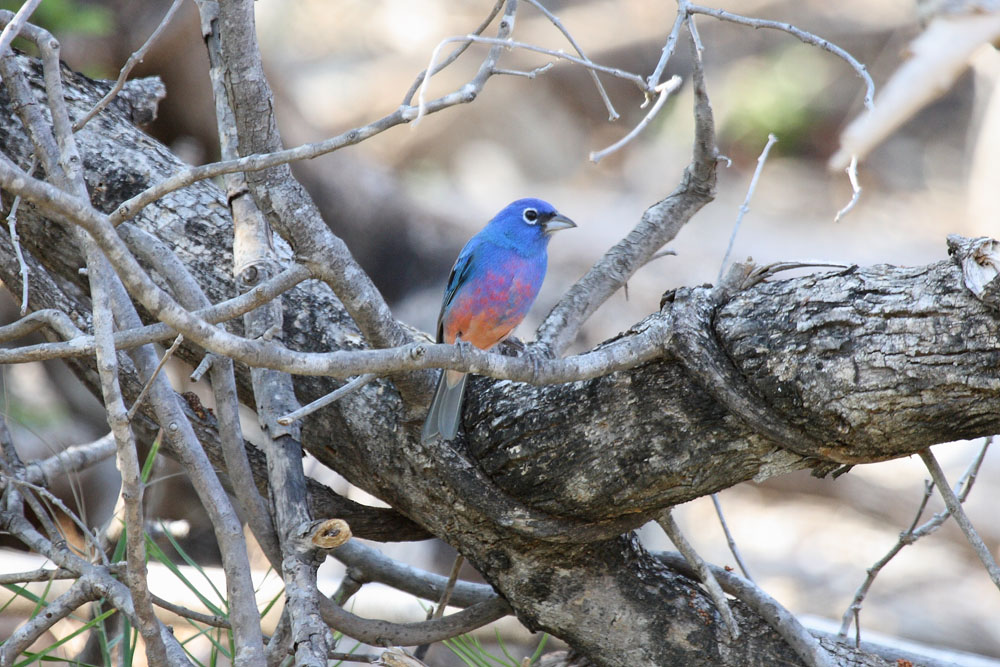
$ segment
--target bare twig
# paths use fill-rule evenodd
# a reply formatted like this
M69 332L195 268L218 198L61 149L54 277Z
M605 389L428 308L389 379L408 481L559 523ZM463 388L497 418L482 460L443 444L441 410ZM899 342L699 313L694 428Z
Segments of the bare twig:
M141 515L142 486L134 442L128 423L117 376L117 360L112 337L113 319L110 307L110 293L116 281L113 271L93 239L78 228L77 237L85 251L92 296L97 365L109 421L116 440L126 507L126 519L131 528L128 532L128 564L126 578L134 603L135 615L151 661L166 664L176 664L179 658L178 645L171 640L169 653L160 623L153 612L146 581L145 548ZM43 75L51 117L51 126L33 109L26 109L22 117L36 143L41 161L49 178L73 196L86 201L88 196L82 173L82 161L76 149L62 86L58 42L47 32L33 26L27 35L34 40L42 56ZM10 58L2 57L0 61L11 95L19 101L15 106L28 104L31 93L25 90L23 75Z
M546 8L537 0L526 0L532 5L545 15L553 24L566 38L576 51L580 58L590 61L572 35L564 26L561 21ZM612 104L604 87L595 71L591 69L589 73L609 113L609 121L617 120L620 117Z
M718 498L718 494L712 493L711 497L718 517L726 538L728 546L745 578L749 581L754 581L750 575L747 567L741 556L739 549L725 519L720 502Z
M729 632L730 638L734 641L739 638L740 632L725 595L711 570L686 539L672 516L670 507L659 515L657 522L684 557L691 567L696 570L701 581L705 586Z
M935 483L927 480L922 498L913 520L908 528L900 534L897 541L886 554L868 569L865 579L857 590L851 603L842 616L842 622L837 635L842 639L846 638L853 619L856 629L856 645L860 645L860 625L859 621L861 606L876 578L881 571L904 547L914 543L919 539L934 532L952 515L948 508L936 514L930 519L918 527L918 523L933 492ZM955 487L955 492L960 502L964 503L971 490L986 453L994 438L986 438L977 456L972 460Z
M168 25L179 8L185 0L174 0L161 21L143 45L131 55L121 69L118 77L112 89L86 114L73 124L73 132L79 131L83 127L95 116L108 106L123 88L128 77L133 68L142 61L149 50Z
M438 73L452 63L459 57L471 46L471 42L466 42L457 47L452 53L438 64L435 70L431 72L431 76ZM488 15L483 21L471 34L479 35L485 30L499 13L507 0L497 0ZM417 76L410 88L404 96L402 106L407 107L411 105L413 96L417 91L427 76L428 70L423 70Z
M948 484L947 479L944 473L936 459L929 448L918 452L930 473L946 506L963 532L986 569L988 574L995 585L1000 589L1000 570L990 550L978 534L962 508L961 502Z
M45 309L26 315L21 319L8 325L0 327L0 342L7 342L30 334L45 326L49 327L65 339L70 340L83 335L82 331L76 326L67 314L57 309Z
M677 14L671 30L661 52L661 56L654 70L646 80L648 89L654 89L659 83L670 57L673 55L680 32L688 17L687 10L688 0L679 0Z
M538 74L544 73L553 67L554 63L551 62L528 71L517 70L498 68L493 69L493 73L497 75L502 75L517 76L532 79L536 78Z
M26 23L28 19L40 3L40 0L26 0L18 10L0 33L0 58L4 57L4 52L18 35Z
M605 73L634 83L641 91L651 93L657 91L648 88L645 80L639 75L616 68L596 64L588 59L572 56L561 50L554 50L502 37L492 38L471 34L461 36L457 36L444 39L434 49L428 66L429 70L434 69L437 57L441 49L448 44L455 43L474 43L485 44L508 49L521 49L546 55L580 65L592 71ZM429 106L426 100L426 93L429 77L422 82L418 97L418 104L412 119L415 126L423 116L427 115Z
M141 406L142 402L148 393L152 383L156 378L174 353L183 341L183 335L178 335L172 344L163 355L155 369L151 378L144 385L132 405L127 414L127 418L130 422L138 410Z
M379 376L372 374L364 374L354 379L330 393L312 402L277 419L277 423L286 426L332 403L349 394L360 389Z
M132 594L140 624L139 629L147 645L147 653L151 661L167 662L168 658L153 609L147 581L145 538L142 504L143 488L135 442L118 382L118 364L112 336L112 313L110 305L110 285L114 274L92 240L84 245L87 249L89 275L92 288L93 316L97 359L108 420L116 440L118 465L122 480L121 494L125 509L127 573L125 579Z
M348 572L358 583L379 582L424 599L438 601L449 584L446 577L418 569L387 557L375 548L353 540L333 551L332 556L348 567ZM451 596L451 604L462 608L498 597L489 585L472 583L467 581L456 581Z
M66 505L60 498L44 487L16 477L9 477L7 481L25 489L29 489L41 496L49 503L59 509L77 528L87 543L91 544L95 552L104 565L108 565L108 559L100 547L100 541L94 531L81 520L77 514Z
M798 620L795 616L786 609L776 600L751 582L722 568L709 564L707 566L724 590L752 608L785 639L802 661L811 667L835 667L836 663L833 658ZM698 572L681 553L657 552L656 557L674 569L694 577L700 577Z
M849 178L852 189L852 196L849 202L841 209L837 213L834 220L835 224L855 207L860 197L862 190L859 184L857 173L857 168L858 160L856 155L852 155L849 166L845 170Z
M743 16L726 11L697 5L687 5L688 14L701 14L757 29L761 28L772 29L787 32L803 42L834 54L849 64L866 84L865 105L869 109L873 107L874 91L874 83L865 66L842 48L820 37L787 23Z
M211 353L206 353L202 358L198 365L189 376L189 379L193 382L199 382L203 377L211 368L215 362L216 356Z
M18 262L19 266L22 283L22 288L20 314L23 318L27 312L29 289L28 268L24 258L20 242L20 237L17 232L17 213L21 200L21 196L16 196L13 200L7 216L8 229ZM38 161L34 159L28 169L28 174L33 174Z
M88 579L80 578L67 591L45 606L45 612L38 614L15 629L11 635L0 646L0 665L13 665L17 656L26 650L48 630L58 622L70 615L83 605L99 597L99 593L93 589Z
M77 356L88 356L94 353L93 337L83 335L64 312L48 309L30 314L18 322L0 328L0 342L26 335L47 324L70 343L48 343L11 349L0 349L0 364L19 363ZM202 318L208 323L215 324L237 317L270 301L310 276L308 269L299 265L294 265L242 295L211 306L191 311L192 315ZM158 323L141 327L116 332L114 337L116 349L128 349L153 342L158 342L178 334L168 324Z
M750 201L755 191L759 178L772 146L778 141L777 137L771 132L762 151L757 160L757 165L753 174L744 200L740 208L723 258L718 273L717 282L721 282L725 268L732 250L735 240L737 234L743 218L748 211Z
M648 208L635 228L621 241L613 247L576 283L571 287L547 316L536 334L537 343L557 357L573 341L583 323L608 299L615 293L666 244L670 242L693 215L713 198L718 154L715 144L714 120L706 88L700 55L696 48L692 48L694 59L692 78L694 93L695 139L692 157L680 186L666 198Z
M157 606L184 618L190 619L214 627L227 629L231 629L231 624L227 618L219 616L201 613L187 608L164 599L152 593L152 602Z
M455 586L458 579L459 572L464 562L464 557L458 553L453 563L448 579L447 583L436 608L432 607L428 612L427 617L428 620L439 618L443 616L445 609L448 605ZM416 649L413 656L420 660L424 659L430 647L430 644L423 644Z
M656 101L652 107L638 124L627 134L621 139L605 149L591 152L588 158L596 164L605 157L615 152L633 140L659 113L668 97L680 87L681 81L680 77L675 75L665 82L657 86L655 90L658 94Z

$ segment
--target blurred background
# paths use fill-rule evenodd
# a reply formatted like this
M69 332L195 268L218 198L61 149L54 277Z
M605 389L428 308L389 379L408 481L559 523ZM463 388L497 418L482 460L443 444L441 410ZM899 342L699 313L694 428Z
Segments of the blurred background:
M661 293L676 286L714 282L759 153L771 132L778 136L736 240L731 260L800 260L917 265L946 259L945 235L997 235L994 113L988 111L1000 63L992 49L977 53L967 71L947 91L875 150L858 169L864 192L855 209L837 224L833 217L852 197L847 176L825 168L842 129L862 108L864 84L843 61L780 32L751 29L699 16L709 94L716 114L719 148L733 163L719 172L718 196L668 247L678 253L647 265L590 320L575 346L581 350L621 331L658 307ZM579 229L557 236L550 249L550 273L537 304L518 334L526 339L558 297L638 221L645 208L672 192L691 156L692 132L689 48L683 38L665 74L681 74L685 86L634 142L595 165L587 155L617 141L645 115L640 93L628 82L601 76L621 119L612 123L587 72L561 62L537 78L494 76L475 102L426 117L417 127L398 127L350 149L295 165L296 173L403 320L431 332L450 265L464 242L508 201L525 195L546 198L578 223ZM471 32L487 14L494 0L257 0L258 31L286 146L320 140L393 112L441 39ZM928 475L918 459L858 467L835 482L797 475L737 486L720 494L730 525L756 582L793 611L838 621L870 566L889 549L912 520ZM905 550L881 573L863 607L861 628L1000 658L1000 597L958 530L951 524ZM912 0L775 1L747 0L711 6L794 24L838 44L866 64L879 87L907 56L907 43L922 30ZM206 58L195 5L187 3L133 76L160 75L169 91L150 132L192 165L218 159ZM37 458L106 433L103 410L58 363L2 367L3 399L23 459ZM44 0L35 17L61 39L67 64L95 78L114 78L127 57L150 35L170 4L164 0ZM591 60L646 76L652 71L674 18L674 3L633 0L548 1ZM677 518L706 560L735 566L708 498L678 508ZM990 509L1000 502L1000 462L989 454L966 507L994 554L1000 545L1000 530ZM189 521L188 547L207 565L216 560L200 508L162 500L185 495L165 491L153 496L151 515ZM74 481L91 523L103 522L114 502L113 462ZM371 585L358 596L356 612L412 621L424 614L416 602ZM548 20L527 3L521 3L514 38L554 49L571 49ZM391 555L446 575L454 552L430 543L386 545ZM429 83L430 97L452 91L474 73L487 47L475 46ZM981 443L964 443L936 448L950 478L956 481ZM504 68L529 70L550 61L543 55L511 52L500 62ZM365 496L315 464L311 473L357 498ZM658 528L646 527L641 538L653 549L672 548ZM326 592L334 591L343 569L331 561L324 569ZM442 647L434 647L429 664L461 664ZM181 368L172 375L178 391L189 390ZM6 297L3 322L17 318L13 302ZM1 0L0 7L16 9L20 1Z

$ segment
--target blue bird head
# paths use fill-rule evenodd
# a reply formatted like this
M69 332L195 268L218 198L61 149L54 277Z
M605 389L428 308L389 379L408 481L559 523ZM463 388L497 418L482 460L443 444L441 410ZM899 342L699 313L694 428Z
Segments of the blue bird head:
M548 202L535 198L525 198L514 201L499 212L490 222L486 229L494 229L516 247L526 250L537 248L544 249L553 233L560 230L576 227L575 223L567 217L561 214Z

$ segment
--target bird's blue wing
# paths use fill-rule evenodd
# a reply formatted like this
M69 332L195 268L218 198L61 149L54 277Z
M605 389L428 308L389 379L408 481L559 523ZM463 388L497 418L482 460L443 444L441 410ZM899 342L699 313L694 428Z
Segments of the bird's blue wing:
M460 253L450 273L437 323L437 343L443 342L443 328L442 324L444 315L458 290L467 280L472 271L474 265L475 251L479 244L477 236L472 238L466 245Z

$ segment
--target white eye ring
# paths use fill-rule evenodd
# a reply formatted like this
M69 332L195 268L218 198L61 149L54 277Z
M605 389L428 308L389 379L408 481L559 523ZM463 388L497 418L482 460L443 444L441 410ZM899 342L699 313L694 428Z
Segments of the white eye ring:
M533 225L537 223L539 218L539 215L537 210L533 208L526 208L523 213L523 219L527 224Z

